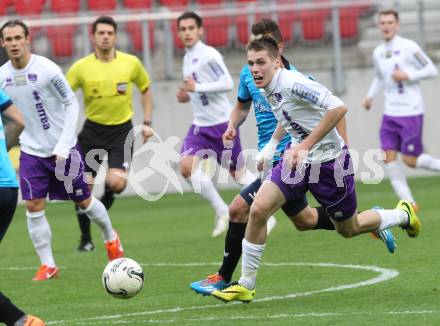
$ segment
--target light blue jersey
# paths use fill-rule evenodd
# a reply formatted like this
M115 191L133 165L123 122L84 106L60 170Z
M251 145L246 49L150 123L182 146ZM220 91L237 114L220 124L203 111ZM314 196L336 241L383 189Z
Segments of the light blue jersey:
M239 102L244 103L251 101L253 102L256 121L258 141L258 150L260 151L267 144L276 128L278 122L275 117L270 106L265 96L260 89L255 86L252 74L248 65L245 65L241 71L237 99ZM279 144L277 148L278 153L283 152L287 144L292 141L290 135L286 134ZM285 67L296 71L296 68L288 63L284 58L282 58ZM278 155L274 157L275 162L281 158Z
M7 150L5 136L4 128L2 119L0 117L0 187L18 187L18 183L16 178L16 174L8 155ZM12 102L8 95L2 90L0 90L0 113L1 113L10 106Z

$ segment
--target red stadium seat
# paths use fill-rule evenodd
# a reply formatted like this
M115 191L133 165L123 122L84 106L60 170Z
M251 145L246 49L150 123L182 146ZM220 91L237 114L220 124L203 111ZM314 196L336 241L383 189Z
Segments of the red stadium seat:
M126 30L133 44L133 49L136 51L142 52L143 51L142 28L142 24L139 22L128 22L126 25ZM148 24L149 36L149 47L150 49L154 49L154 24L155 23L151 22Z
M50 9L52 12L59 13L63 13L78 12L80 8L80 0L52 0L51 3Z
M103 10L112 10L116 9L117 1L115 0L88 0L88 8L91 10L98 10L96 11Z
M77 26L73 25L68 25L66 26L53 26L47 27L47 34L51 47L54 56L60 58L66 58L71 57L74 53L74 36Z
M11 6L13 4L13 0L0 0L0 14L1 16L5 15L7 11L7 7Z
M226 47L229 43L229 31L230 21L231 21L229 17L207 17L203 19L204 33L205 38L204 39L207 44L216 47Z
M305 10L300 12L299 17L301 23L302 29L302 39L305 41L323 41L326 36L326 21L329 16L329 10Z
M292 10L288 10L290 11L282 11L278 12L277 17L278 24L280 28L283 38L284 42L288 42L293 39L294 32L293 32L295 20L296 20L296 13ZM280 4L294 4L296 0L278 0L277 3Z
M249 39L250 32L251 26L249 26L249 15L245 14L237 16L236 17L236 39L239 44L245 45L248 43ZM247 5L252 5L252 3L256 3L256 1L254 0L238 0L235 2L239 5L237 9L243 8Z
M189 2L189 0L160 0L159 2L161 6L163 6L173 8L184 8L188 6Z
M153 0L124 0L124 7L127 8L134 9L138 9L151 8L153 4Z
M343 7L345 8L340 8L339 13L340 32L341 38L345 40L356 39L359 34L359 23L360 9L357 7Z
M224 0L196 0L195 2L200 5L212 5L221 4L225 2Z
M15 9L16 13L21 16L35 15L39 15L42 13L45 2L45 0L16 0L13 2Z

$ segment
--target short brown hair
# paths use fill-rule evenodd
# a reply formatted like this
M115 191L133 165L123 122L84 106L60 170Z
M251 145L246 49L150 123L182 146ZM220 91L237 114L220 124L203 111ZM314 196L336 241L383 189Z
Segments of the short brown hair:
M396 19L397 23L399 20L399 13L396 11L392 9L385 9L387 10L382 10L378 13L378 17L385 15L393 15Z
M265 35L269 34L279 43L283 42L283 40L281 32L279 26L276 22L271 19L267 18L264 18L259 21L253 24L251 29L251 33L255 36L261 35Z
M253 50L254 51L262 51L266 50L269 56L273 59L277 58L279 55L279 49L277 41L272 37L268 35L264 35L260 38L256 39L250 41L247 46L246 50L249 51Z
M199 15L192 11L188 11L183 13L177 18L176 24L177 22L177 27L178 29L181 21L181 20L188 19L192 19L195 21L198 28L202 27L202 19Z
M23 29L25 37L28 37L29 35L29 29L27 25L22 21L17 19L13 20L10 20L4 23L0 30L0 36L2 40L3 38L3 30L8 27L12 27L19 26Z

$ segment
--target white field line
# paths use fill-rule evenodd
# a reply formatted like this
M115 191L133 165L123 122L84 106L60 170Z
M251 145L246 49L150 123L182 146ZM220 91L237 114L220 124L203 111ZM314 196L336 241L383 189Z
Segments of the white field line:
M292 293L282 296L273 296L253 300L253 303L270 301L291 299L291 298L308 296L320 293L339 291L349 289L370 285L389 280L398 276L399 272L395 270L368 265L335 264L333 263L303 263L282 262L278 263L263 263L262 266L273 267L310 266L315 267L324 267L341 268L373 271L379 273L378 277L356 283L336 286L319 290L297 293ZM127 322L117 320L119 319L140 316L145 316L169 313L174 314L182 311L201 310L223 307L227 306L223 303L219 304L203 305L195 306L167 308L169 309L149 310L125 314L118 314L70 320L47 321L46 325L64 324L86 325L89 321L92 324L97 324L102 322L107 323L118 323L122 324ZM141 266L150 267L186 267L218 265L218 263L184 263L180 264L164 263L145 263ZM238 302L233 302L228 305L235 304L241 304ZM294 316L304 316L302 315L291 315ZM155 324L160 321L154 321ZM238 319L241 317L233 317Z

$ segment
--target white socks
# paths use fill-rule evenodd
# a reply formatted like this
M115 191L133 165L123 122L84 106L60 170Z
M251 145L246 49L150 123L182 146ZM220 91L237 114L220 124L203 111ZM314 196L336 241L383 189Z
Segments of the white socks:
M105 241L110 241L115 240L116 236L114 231L107 211L105 207L99 200L92 196L90 205L85 209L80 209L80 211L88 216L90 220L97 224L101 230Z
M416 167L439 172L440 170L440 159L435 158L430 155L426 154L423 153L417 157L416 163Z
M264 251L266 244L261 245L249 243L246 239L243 239L242 244L242 269L241 276L238 283L244 286L248 289L251 290L255 288L256 279L257 271L259 267L262 255Z
M409 221L409 217L407 213L404 211L400 209L385 210L383 209L375 209L380 216L381 218L381 222L378 231L380 231L397 226L400 226L407 225Z
M415 202L414 198L408 185L405 173L400 163L396 161L393 161L385 164L385 169L389 175L391 184L395 192L399 198L407 200L413 203Z
M35 249L40 259L42 265L46 265L49 267L54 267L56 266L52 252L51 243L51 235L52 237L50 226L45 216L45 211L44 210L37 212L32 212L26 211L28 229L29 235L33 243Z
M194 190L194 192L198 193L209 202L216 212L216 216L221 217L229 214L229 209L227 205L219 194L212 181L202 170L199 166L192 174L191 177L187 179L191 184Z

